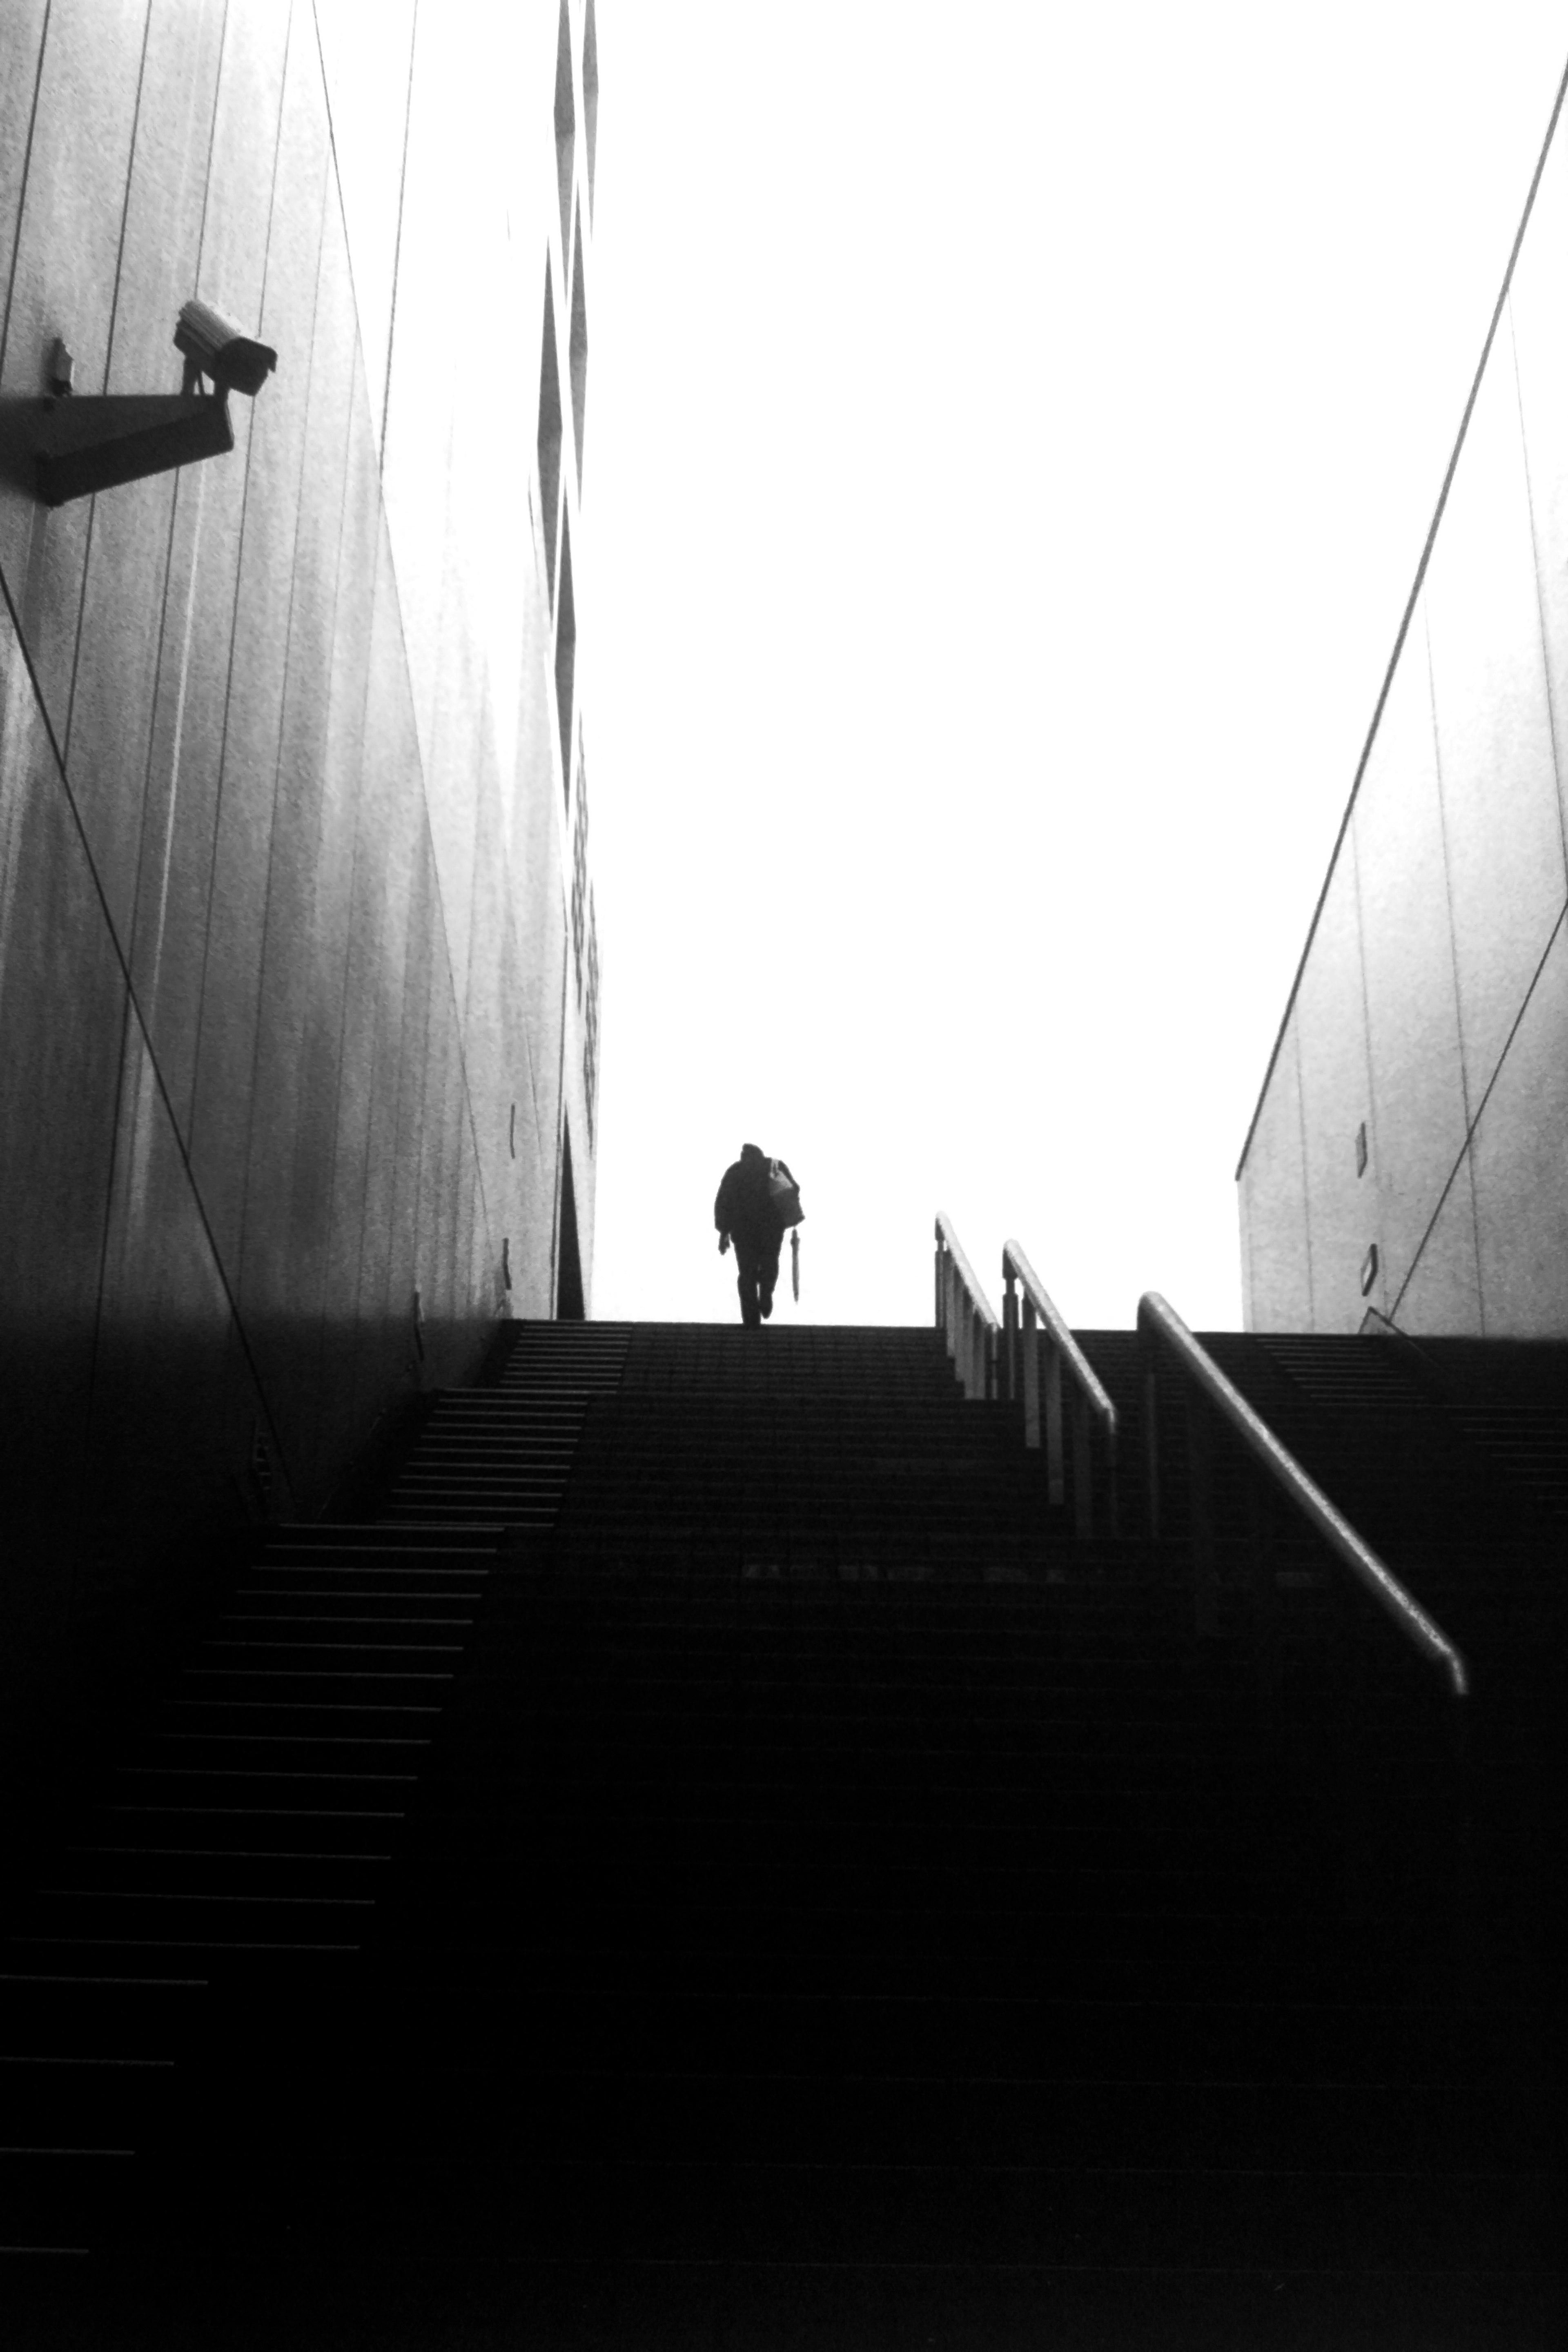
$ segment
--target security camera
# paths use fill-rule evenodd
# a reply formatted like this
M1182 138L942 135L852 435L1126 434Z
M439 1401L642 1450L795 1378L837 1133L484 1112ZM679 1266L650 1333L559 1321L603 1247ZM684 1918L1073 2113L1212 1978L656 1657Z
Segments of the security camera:
M184 357L186 391L194 390L196 375L210 376L219 395L232 389L254 398L277 363L277 352L249 336L216 308L195 298L183 304L174 336L174 344Z
M17 444L32 453L34 494L50 509L207 457L227 454L236 446L226 400L231 389L255 397L276 365L278 354L206 302L193 298L181 310L173 340L184 360L183 387L178 394L78 395L74 389L74 359L62 338L55 336L47 363L47 396L29 403Z

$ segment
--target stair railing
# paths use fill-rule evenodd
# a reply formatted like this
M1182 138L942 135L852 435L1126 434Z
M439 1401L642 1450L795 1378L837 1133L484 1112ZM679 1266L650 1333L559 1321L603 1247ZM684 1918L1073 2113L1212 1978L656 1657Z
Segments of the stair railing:
M946 1214L939 1212L935 1225L935 1322L944 1339L965 1397L972 1402L995 1398L1000 1328Z
M1189 1457L1195 1616L1200 1635L1217 1632L1217 1566L1212 1495L1211 1444L1214 1418L1225 1424L1300 1516L1305 1518L1411 1644L1443 1673L1454 1698L1468 1695L1469 1673L1461 1653L1394 1577L1379 1556L1329 1499L1225 1374L1163 1297L1151 1291L1139 1301L1138 1327L1147 1349L1144 1381L1149 1532L1157 1538L1160 1526L1157 1399L1154 1349L1160 1346L1184 1376ZM1259 1595L1272 1624L1272 1590Z
M1100 1427L1106 1469L1108 1532L1114 1537L1118 1528L1118 1413L1060 1312L1044 1288L1018 1242L1009 1239L1003 1247L1002 1270L1005 1287L1001 1393L1008 1401L1023 1398L1026 1448L1038 1450L1042 1442L1042 1355L1044 1360L1044 1434L1050 1504L1059 1507L1065 1500L1063 1376L1070 1382L1075 1535L1084 1540L1094 1534L1090 1425Z

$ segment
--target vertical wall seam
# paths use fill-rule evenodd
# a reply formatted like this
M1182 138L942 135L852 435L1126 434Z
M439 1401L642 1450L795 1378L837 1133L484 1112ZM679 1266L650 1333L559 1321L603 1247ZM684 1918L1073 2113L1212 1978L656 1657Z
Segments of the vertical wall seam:
M322 807L326 805L327 780L326 752L330 740L339 643L344 541L347 536L355 406L353 388L346 406L342 450L342 473L333 575L331 616L328 632L328 681L322 731ZM291 1233L300 1143L297 1129L293 1147L289 1212ZM314 882L319 894L321 830L318 825ZM300 1298L302 1320L308 1313L309 1301ZM333 1150L335 1155L335 1108L337 1097L334 1094ZM366 666L366 703L369 690L369 661ZM314 898L312 904L312 929L316 919ZM356 345L360 345L356 317ZM363 709L360 734L363 742Z
M142 782L141 821L138 830L137 885L132 902L128 954L132 965L141 925L141 874L147 845L147 823L157 746L157 717L169 632L170 602L185 471L176 468L165 551L162 604L153 678L153 703ZM199 287L210 206L214 159L230 14L229 0L225 1L212 93L195 264L196 283ZM205 478L198 478L186 609L183 625L186 642L182 651L182 671L176 696L183 708L184 664L188 659L189 628L194 611L201 516L205 495ZM183 728L177 723L171 755L169 833L172 839ZM149 1035L155 1009L156 985L148 1009Z
M1372 1045L1372 1021L1365 948L1365 927L1360 882L1359 853L1353 819L1346 835L1355 919L1356 951L1361 988L1370 1164L1373 1180L1373 1193L1377 1212L1377 1233L1372 1237L1381 1244L1383 1230L1382 1166L1377 1134L1375 1076ZM1380 1267L1385 1255L1380 1245Z
M1311 1329L1318 1328L1312 1242L1309 1152L1300 1027L1298 1023L1295 1061L1295 1093L1302 1170L1301 1196L1306 1259L1308 1308Z
M238 609L244 576L244 558L255 442L255 422L246 438L245 480L241 497L221 729L218 740L212 850L209 865L203 935L202 976L198 992L188 1117L189 1139L194 1154L201 1084L201 1044L205 1024L207 970L211 958L213 906L222 822L230 716L238 639ZM294 38L294 14L291 8L282 62L278 118L269 194L268 228L258 300L258 321L265 319L266 297L277 205L277 176L282 145L289 58Z
M1568 782L1564 776L1562 735L1554 692L1549 634L1542 587L1542 560L1516 331L1510 299L1509 317L1510 348L1512 353L1516 404L1519 420L1531 544L1533 589L1545 685L1549 729L1552 753L1560 842L1563 857L1563 887L1568 890L1568 815L1565 812Z
M279 683L279 724L272 780L271 804L258 955L258 998L266 969L267 944L274 904L274 873L277 855L279 792L284 757L284 725L291 666L296 656L293 626L311 391L316 379L316 329L325 252L319 222L317 266L303 399L299 473L295 486L294 521L281 673ZM258 1076L263 1024L259 1003L251 1045L251 1076L247 1109L247 1146L244 1159L237 1237L237 1276L243 1296L246 1242L249 1213ZM326 211L326 176L323 170L321 222L324 222Z
M474 822L470 878L470 911L467 964L462 1007L462 1027L466 1029L473 998L478 926L476 913L479 899L482 825L480 820L479 795L477 787L474 795ZM464 1055L464 1097L475 1160L478 1201L485 1238L487 1265L494 1255L495 1236L484 1176L484 1160L473 1088L468 1080L467 1062ZM503 872L506 868L504 811L497 805L498 833ZM500 768L497 764L499 803Z
M141 873L146 849L148 816L157 745L158 712L169 632L169 616L176 535L181 509L181 484L178 472L171 501L163 569L163 588L156 650L153 666L153 689L147 746L142 770L140 820L137 839L137 883L132 898L127 949L130 961L134 961L142 909ZM193 543L193 566L196 553Z
M0 373L7 357L10 312L13 302L16 268L22 242L22 227L26 215L27 192L42 79L52 16L52 0L47 0L41 26L32 100L19 181L16 231L6 283L4 317L0 320Z
M371 1031L363 1163L361 1173L355 1263L353 1343L350 1362L356 1365L365 1340L364 1318L360 1308L365 1287L367 1252L369 1248L368 1218L378 1100L379 1044L392 1032L395 1020L397 1044L395 1084L393 1090L393 1129L395 1171L399 1156L395 1149L402 1107L404 1059L402 1041L406 1014L409 946L412 931L412 897L405 909L405 946L402 981L394 1014L389 992L375 989L374 1017ZM358 845L361 835L363 808L356 804L354 875L359 868ZM345 986L343 1017L343 1035L347 1026L349 960L345 960ZM360 773L362 791L365 769L362 735ZM395 1217L397 1187L395 1177L391 1209ZM417 1266L417 1209L415 1221L416 1262ZM394 595L394 607L397 612L401 646L401 614ZM468 1091L465 1075L462 1087L463 1100L467 1100ZM389 1262L395 1237L389 1234ZM340 1042L340 1072L344 1056ZM428 1007L426 1013L426 1051L428 1043ZM392 574L389 541L388 575ZM460 1044L460 1013L458 1025Z
M104 1184L97 1288L94 1304L82 1430L85 1450L90 1445L97 1406L109 1253L113 1224L117 1176L121 1147L121 1122L133 1002L128 984L122 991L120 1045L112 1100L109 1158ZM77 1534L68 1555L67 1621L68 1633L74 1627L79 1569L82 1565L82 1523L91 1482L86 1475L78 1482L73 1508Z
M321 83L328 129L331 182L337 193L339 216L342 226L351 287L353 290L358 347L366 386L367 408L370 398L363 320L352 239L348 232L348 208L344 198L342 172L339 154L325 49L321 32L319 0L311 0ZM409 98L405 102L405 154L407 137L407 109L411 103L413 71L413 36L415 17L410 16ZM393 286L395 289L395 251ZM401 194L400 191L399 234L401 227ZM383 426L384 431L384 385Z
M1555 93L1545 137L1536 164L1455 442L1352 782L1350 797L1340 825L1239 1160L1237 1173L1244 1167L1288 1024L1297 1000L1340 851L1352 813L1427 571L1498 328L1568 89L1568 68L1565 65Z
M395 346L397 298L415 79L415 63L418 35L419 0L415 0L410 30L407 94L399 184L397 225L395 243L391 300L389 313L381 436L378 451L378 473L384 473L390 408L394 356Z
M126 161L125 182L105 354L103 391L108 394L113 362L132 189L134 177L147 56L151 35L152 5L148 0ZM84 540L69 679L66 698L61 752L68 767L76 694L79 681L83 630L96 529L98 495L95 491L89 499Z
M152 23L152 0L148 0L127 159L125 186L105 355L104 389L108 391L110 374L113 366L115 335L118 322L132 186L134 176L137 145Z
M219 37L218 58L213 87L213 100L208 135L206 162L203 185L202 216L198 232L195 262L198 286L205 245L205 234L210 211L216 131L224 78L224 68L227 51L227 31L231 10L231 0L225 0L223 21Z
M1444 901L1447 920L1465 1139L1464 1152L1468 1152L1476 1118L1471 1109L1471 1087L1458 943L1458 926L1456 914L1444 790L1444 769L1428 605L1424 614L1439 834L1444 879ZM1475 1254L1478 1306L1484 1334L1485 1310L1481 1290L1480 1244L1472 1182L1470 1204L1471 1240ZM1433 1228L1430 1223L1421 1244L1423 1250ZM1451 1174L1444 1197L1454 1180Z
M415 1103L409 1104L406 1082L410 1059L405 1045L410 1032L410 979L417 961L416 950L416 917L418 901L417 882L411 874L407 897L406 940L398 1011L398 1053L392 1129L398 1147L395 1150L389 1213L392 1237L389 1252L389 1277L395 1265L399 1203L405 1191L405 1170L413 1168L415 1208L410 1228L416 1244L418 1177L423 1129L423 1086ZM405 1119L411 1131L406 1152L402 1147ZM395 1299L389 1302L394 1326L400 1319ZM423 1076L424 1063L422 1055L418 1066Z
M364 1292L368 1237L367 1227L378 1098L378 1048L383 1034L383 991L374 990L374 1015L369 1040L364 1143L359 1183L353 1312L349 1318L353 1336L349 1355L351 1400L354 1391L354 1380L365 1337L362 1303ZM345 960L345 1024L346 1028L347 981L352 957Z
M84 1444L90 1444L97 1408L109 1256L113 1225L132 1001L128 982L123 992L119 1054L112 1100L109 1158L105 1179L83 1426ZM125 184L104 365L104 389L107 393L112 368L132 190L134 180L147 57L151 36L152 0L146 9L125 173ZM98 500L95 493L89 502L85 535L70 675L64 716L61 759L68 772L94 541ZM81 1522L89 1481L82 1480L78 1506L78 1540L72 1545L68 1570L68 1628L74 1620L82 1556Z
M430 855L436 900L439 911L441 956L447 971L456 1022L456 1049L469 1124L477 1140L477 1129L466 1050L468 971L472 963L472 901L470 905L468 960L459 989L450 928L447 920L441 866L431 809L430 780L426 772L423 745L419 742L416 709L415 736L418 761L421 804ZM401 590L390 523L387 527L388 567L398 619L398 631L413 702L413 673L407 652L407 634L401 611ZM456 424L455 409L448 420L448 436L444 455L445 470L450 479ZM453 524L449 513L442 550L443 575L453 534ZM477 797L474 812L476 858L479 832ZM456 600L443 596L443 611L450 609ZM489 1231L489 1220L487 1208L485 1223Z
M9 615L42 727L53 755L55 773L98 905L113 959L118 965L204 1235L239 1346L263 1412L276 1441L272 1414L201 1190L186 1141L175 1118L173 1101L136 992L130 965L60 754L60 748L41 690L41 685L4 569L0 566L0 596Z
M331 1134L331 1170L328 1192L327 1251L320 1305L319 1328L324 1334L328 1325L327 1289L331 1270L331 1206L335 1195L347 1021L353 960L353 893L358 873L365 764L364 749L365 727L373 685L374 633L373 584L371 628L367 643L364 691L356 739L358 756L355 766L354 826L346 907L342 986L339 1016ZM362 1319L358 1306L363 1285L364 1238L364 1198L368 1188L369 1135L375 1115L374 1059L373 1047L371 1088L367 1115L366 1175L362 1182L350 1386L351 1402L353 1393L353 1364L362 1343ZM351 391L344 453L344 478L333 596L332 643L335 652L350 487L350 457L353 446L353 396ZM356 343L363 350L359 336L356 309ZM323 775L323 808L326 803L326 788Z
M440 917L442 960L446 966L457 1023L457 1049L468 1122L478 1156L478 1125L466 1055L467 972L461 991L454 962L450 929L446 920L441 872L431 811L430 780L416 728L416 741L425 830L430 855L436 902ZM395 247L392 307L390 311L381 441L378 452L378 477L384 477L395 340L397 287L401 263L420 0L415 0L410 29L408 85L398 204L398 224ZM402 619L400 585L391 532L387 527L389 567L405 669L413 681L407 651L408 635ZM492 1230L488 1198L483 1186L481 1160L480 1192L487 1234ZM447 467L450 471L451 434L456 430L455 414L448 423ZM447 541L453 525L447 517ZM382 509L384 525L386 521L384 500Z
M375 587L373 580L368 641L369 649L355 740L359 754L354 768L353 831L347 881L342 981L339 994L330 1158L326 1186L327 1217L322 1282L317 1325L323 1340L328 1323L328 1296L331 1279L333 1214L339 1161L347 1017L353 950L353 912L359 866L364 764L365 717L372 689L374 667Z
M1439 1194L1436 1204L1393 1308L1398 1309L1458 1173L1471 1155L1474 1139L1516 1037L1531 1004L1559 933L1568 925L1568 901L1564 902L1552 929L1471 1121L1468 1121L1462 1145ZM1472 1182L1472 1216L1475 1190ZM1478 1283L1479 1271L1478 1252Z
M551 1247L550 1319L557 1319L559 1301L559 1251L561 1226L561 1202L563 1163L563 1137L565 1130L564 1066L570 940L569 929L563 923L560 1013L558 1029L557 1118L554 1147L554 1171Z

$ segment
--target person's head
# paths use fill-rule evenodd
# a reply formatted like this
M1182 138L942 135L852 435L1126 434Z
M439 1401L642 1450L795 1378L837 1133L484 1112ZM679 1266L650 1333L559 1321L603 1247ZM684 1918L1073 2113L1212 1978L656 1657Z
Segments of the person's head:
M744 1143L742 1148L741 1157L742 1163L754 1163L764 1160L766 1156L760 1148L752 1143Z

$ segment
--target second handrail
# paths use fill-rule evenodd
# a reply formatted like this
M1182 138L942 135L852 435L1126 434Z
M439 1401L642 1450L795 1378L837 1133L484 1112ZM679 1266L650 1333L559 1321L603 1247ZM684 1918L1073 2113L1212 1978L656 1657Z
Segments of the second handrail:
M938 1212L935 1223L935 1319L967 1400L986 1402L995 1396L999 1326L946 1213Z
M1175 1357L1182 1370L1279 1487L1415 1648L1445 1673L1454 1696L1463 1698L1469 1690L1468 1670L1462 1654L1398 1581L1372 1548L1304 1471L1161 1295L1151 1291L1141 1299L1138 1312L1139 1330L1159 1339ZM1150 1451L1150 1498L1152 1525L1158 1528L1158 1497L1154 1415L1151 1410L1147 1417Z
M1108 1469L1110 1532L1117 1533L1117 1477L1119 1415L1062 1314L1048 1296L1016 1239L1004 1244L1004 1393L1011 1399L1018 1388L1018 1359L1021 1352L1026 1447L1038 1449L1042 1440L1039 1330L1046 1336L1044 1430L1049 1498L1055 1507L1065 1501L1062 1386L1064 1368L1071 1381L1076 1529L1080 1538L1092 1534L1092 1491L1089 1441L1090 1420L1101 1428ZM1015 1285L1023 1290L1021 1307Z

